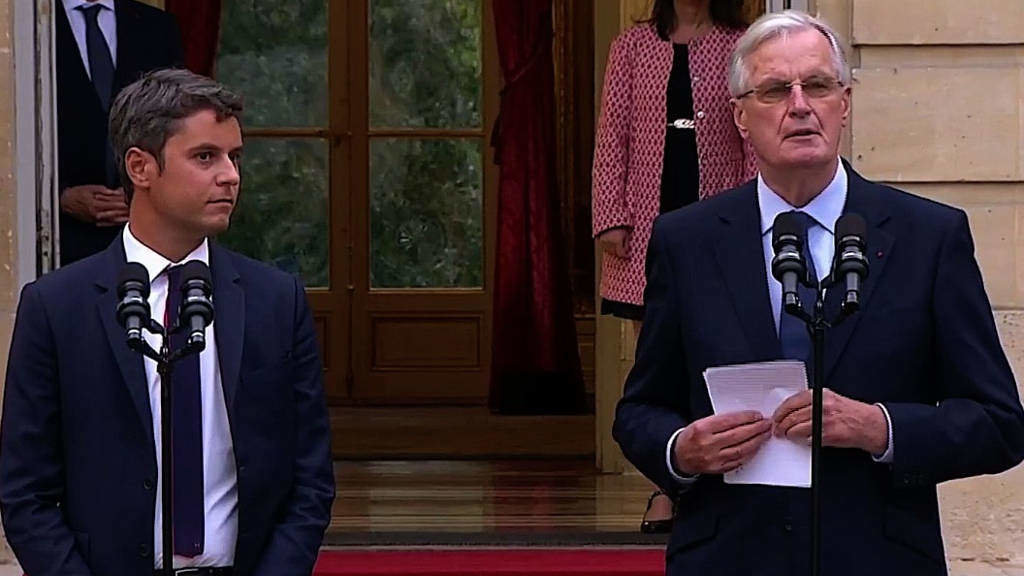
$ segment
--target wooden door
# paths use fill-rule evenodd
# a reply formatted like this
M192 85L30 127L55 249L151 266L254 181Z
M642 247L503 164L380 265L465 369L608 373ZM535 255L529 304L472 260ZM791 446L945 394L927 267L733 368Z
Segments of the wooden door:
M352 198L351 238L352 364L351 401L360 405L485 404L487 399L491 335L490 322L492 263L497 172L488 140L496 113L497 69L489 2L481 0L456 2L436 0L351 0L348 12L351 168L348 177Z

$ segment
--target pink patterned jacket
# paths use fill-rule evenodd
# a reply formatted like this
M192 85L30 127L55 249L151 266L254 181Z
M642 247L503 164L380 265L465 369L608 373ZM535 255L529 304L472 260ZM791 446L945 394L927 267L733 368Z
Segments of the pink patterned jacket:
M608 253L603 256L600 294L606 299L641 305L645 283L645 257L653 222L659 210L667 111L666 92L674 53L672 43L661 39L651 24L639 24L622 33L612 44L606 69L593 166L593 236L618 226L632 229L627 244L629 257L624 259ZM734 124L727 85L729 61L734 46L743 31L715 27L707 35L691 40L689 47L689 65L693 92L700 180L699 198L703 199L741 184L757 175L753 151L744 142Z

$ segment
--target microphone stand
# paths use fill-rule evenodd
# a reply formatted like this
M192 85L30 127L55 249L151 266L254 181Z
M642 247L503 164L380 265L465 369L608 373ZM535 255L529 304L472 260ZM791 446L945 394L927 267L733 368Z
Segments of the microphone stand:
M825 318L824 303L828 288L839 281L828 276L820 283L813 283L806 279L802 280L804 285L815 290L816 298L813 308L813 314L808 314L798 301L787 303L785 307L786 312L801 319L806 325L812 342L812 435L811 476L812 508L811 529L812 535L811 556L812 576L821 576L821 494L820 471L822 440L825 336L827 329L838 325L856 311L856 306L842 305L840 314L832 323Z
M161 534L163 565L160 572L164 576L174 576L173 559L173 397L172 375L173 371L173 364L189 354L199 352L205 347L189 341L184 347L172 352L169 347L169 332L160 324L151 318L145 329L161 338L160 351L154 350L145 339L129 340L128 344L130 348L157 362L157 371L160 378L161 442L161 481L162 529ZM180 326L172 332L184 329Z

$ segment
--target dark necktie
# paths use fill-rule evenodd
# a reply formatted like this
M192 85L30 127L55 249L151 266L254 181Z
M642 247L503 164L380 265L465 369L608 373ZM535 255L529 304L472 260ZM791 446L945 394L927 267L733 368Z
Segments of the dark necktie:
M86 41L87 53L92 83L105 111L109 110L114 76L114 66L109 47L105 38L99 26L98 19L99 11L105 9L102 5L79 6L85 17L86 27Z
M788 313L783 309L780 313L780 325L779 334L783 357L787 359L803 360L808 367L808 375L811 368L811 340L804 321ZM802 254L807 266L809 277L817 281L817 275L809 247L809 240L808 231L816 223L813 218L802 212L793 211L801 224L803 241ZM813 313L814 306L816 299L816 291L800 283L797 288L802 307L807 313Z
M105 114L109 110L112 96L114 73L114 66L109 46L99 26L98 19L99 11L106 9L99 4L88 6L77 7L84 14L86 25L86 44L91 80ZM106 140L105 185L109 188L119 188L117 173L113 153L108 136Z
M191 557L204 553L204 499L202 421L199 354L190 354L179 361L175 366L172 374L173 398L173 469L171 473L173 492L173 511L174 553L181 556ZM181 266L171 266L166 271L168 282L168 294L164 320L164 326L176 325L181 301L180 280ZM170 336L171 351L176 350L185 345L187 333L183 331Z

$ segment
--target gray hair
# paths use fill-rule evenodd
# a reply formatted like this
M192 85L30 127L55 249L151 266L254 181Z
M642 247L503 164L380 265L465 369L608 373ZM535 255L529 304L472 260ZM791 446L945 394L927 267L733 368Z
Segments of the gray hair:
M770 13L761 17L752 24L738 41L732 55L729 74L729 90L733 98L749 90L749 81L748 58L763 44L775 38L786 38L790 33L805 30L815 30L825 36L831 48L833 64L841 82L848 87L851 77L851 73L844 49L835 31L823 21L798 10L788 10L776 13Z
M181 120L201 111L207 110L214 111L219 121L229 118L240 118L243 107L242 98L214 80L183 69L161 69L149 73L123 89L115 99L110 109L109 132L117 169L129 204L135 190L125 168L125 153L134 146L153 155L157 160L160 170L164 168L163 150L167 140L179 130Z

